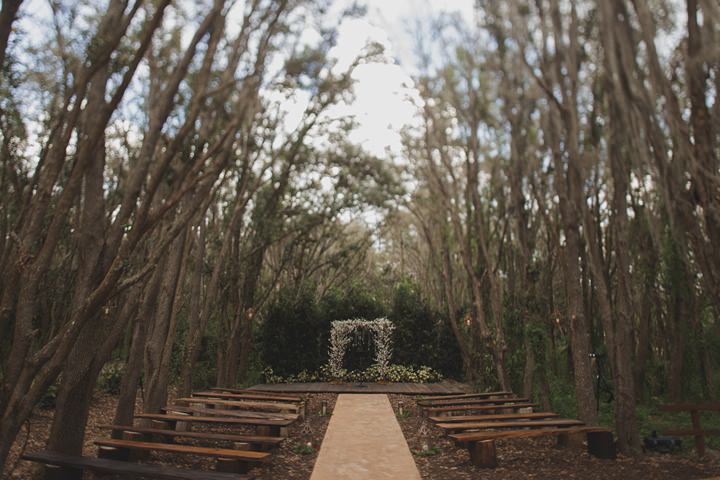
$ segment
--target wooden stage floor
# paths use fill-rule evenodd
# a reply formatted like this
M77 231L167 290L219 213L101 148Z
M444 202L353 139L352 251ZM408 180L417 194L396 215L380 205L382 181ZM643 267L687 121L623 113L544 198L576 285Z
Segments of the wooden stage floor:
M472 391L471 387L466 384L451 380L443 380L442 382L432 383L315 383L295 383L263 384L253 385L250 389L272 392L297 393L384 393L416 395L448 395L468 393Z

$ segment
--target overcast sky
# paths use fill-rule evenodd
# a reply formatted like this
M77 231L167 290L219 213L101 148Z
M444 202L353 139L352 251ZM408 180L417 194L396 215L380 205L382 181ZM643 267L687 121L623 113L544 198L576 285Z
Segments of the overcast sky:
M342 61L350 62L368 41L375 41L384 45L389 56L395 60L395 64L372 64L360 66L356 73L356 99L349 112L355 115L360 124L354 135L355 140L362 143L370 152L382 156L388 147L395 155L400 153L400 129L405 125L412 123L419 99L411 77L416 71L414 35L417 22L424 22L442 13L459 13L463 18L470 19L473 15L473 0L445 0L441 2L426 0L366 0L361 3L367 6L367 15L362 18L346 20L339 27L338 45L333 53ZM335 8L339 9L348 2L338 1Z
M463 18L470 19L473 15L473 0L445 0L441 1L423 0L334 0L328 16L337 15L354 2L367 8L367 14L363 17L344 20L338 27L337 45L330 53L338 59L341 67L353 61L368 42L377 42L383 45L392 63L372 63L361 65L355 72L355 103L334 113L338 115L354 115L360 126L353 134L353 139L376 155L384 156L388 148L395 157L401 152L399 131L406 125L411 124L419 103L418 95L411 77L416 71L415 41L414 37L418 22L426 23L432 18L444 13L459 13ZM24 4L25 14L21 19L22 28L33 36L47 26L40 27L37 19L48 19L50 15L47 0L29 0ZM290 111L304 108L301 102L294 106L288 105ZM295 112L289 112L292 118ZM39 34L36 39L42 38Z

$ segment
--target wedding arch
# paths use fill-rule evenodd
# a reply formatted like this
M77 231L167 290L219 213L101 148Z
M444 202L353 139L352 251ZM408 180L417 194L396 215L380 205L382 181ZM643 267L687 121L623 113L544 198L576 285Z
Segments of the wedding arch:
M396 326L386 318L378 318L373 320L358 319L340 320L332 322L330 338L329 366L331 375L335 378L340 378L345 354L352 339L352 335L356 330L366 328L373 334L375 349L375 366L382 377L386 375L392 353L392 333Z

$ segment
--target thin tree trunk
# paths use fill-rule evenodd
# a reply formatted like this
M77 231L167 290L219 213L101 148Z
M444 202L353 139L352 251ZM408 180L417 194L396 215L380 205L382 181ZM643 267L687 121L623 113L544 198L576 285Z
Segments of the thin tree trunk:
M205 233L206 227L204 218L202 218L198 229L198 233L195 239L196 244L195 253L195 263L191 280L191 304L189 314L188 329L185 341L185 353L183 357L184 362L182 366L180 375L181 381L178 393L181 396L188 396L192 390L192 375L199 353L200 342L202 338L201 319L202 288L205 257Z
M0 12L0 81L3 75L3 70L9 38L12 30L12 26L17 17L18 10L23 2L23 0L2 0L2 8Z
M182 291L181 273L184 269L186 253L185 249L187 234L183 233L176 238L172 245L168 254L167 268L164 274L159 293L157 309L148 330L147 341L144 352L145 372L145 385L143 410L148 413L158 413L161 407L166 404L169 367L169 359L174 341L177 321L178 293Z

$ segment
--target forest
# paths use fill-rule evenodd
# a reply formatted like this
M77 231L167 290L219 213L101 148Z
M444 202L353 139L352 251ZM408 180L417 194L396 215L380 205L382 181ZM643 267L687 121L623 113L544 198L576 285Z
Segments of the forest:
M352 61L340 61L334 53L341 22L365 15L362 5L321 0L83 0L2 0L0 23L0 462L4 471L12 448L35 411L50 400L56 411L46 438L50 451L81 453L94 391L108 387L118 399L113 424L129 423L139 401L144 412L159 412L171 391L186 396L194 388L259 384L273 377L317 378L326 360L330 322L343 319L387 317L396 322L395 363L478 386L519 392L547 407L564 408L589 425L604 422L614 429L621 453L639 454L643 430L639 411L661 402L717 401L720 326L720 2L712 0L474 0L474 18L435 14L412 28L417 67L411 73L413 120L400 130L401 149L383 154L369 150L353 136L359 119L341 113L354 100L357 72L369 65L396 63L382 43L368 41ZM367 351L349 352L350 365L368 367Z

